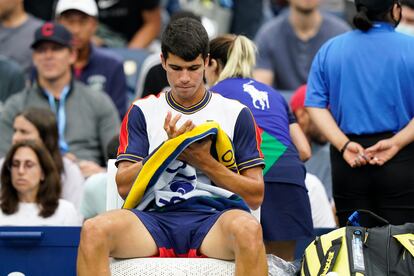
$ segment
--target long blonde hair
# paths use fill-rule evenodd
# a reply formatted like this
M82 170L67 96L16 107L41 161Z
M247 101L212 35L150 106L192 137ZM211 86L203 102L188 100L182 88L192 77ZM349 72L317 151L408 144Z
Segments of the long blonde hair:
M219 75L217 82L232 77L238 77L245 78L252 77L252 72L256 62L256 45L249 39L242 35L227 34L218 37L210 41L210 58L216 60L223 68Z

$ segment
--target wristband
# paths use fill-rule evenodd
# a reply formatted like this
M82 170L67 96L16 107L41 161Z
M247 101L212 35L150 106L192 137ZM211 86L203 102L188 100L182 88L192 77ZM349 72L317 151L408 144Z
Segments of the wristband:
M343 155L347 147L351 141L352 140L348 140L341 149L340 152L343 157Z

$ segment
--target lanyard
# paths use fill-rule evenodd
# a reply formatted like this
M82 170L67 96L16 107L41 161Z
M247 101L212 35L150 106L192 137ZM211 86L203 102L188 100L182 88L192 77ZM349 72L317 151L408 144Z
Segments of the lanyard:
M68 152L69 150L69 146L65 140L65 135L64 137L65 131L66 121L65 104L66 98L70 90L70 86L65 86L62 91L59 101L59 106L57 110L56 105L56 104L54 96L50 93L46 91L46 94L48 98L49 104L52 110L55 114L57 118L58 125L59 143L60 151L64 154Z

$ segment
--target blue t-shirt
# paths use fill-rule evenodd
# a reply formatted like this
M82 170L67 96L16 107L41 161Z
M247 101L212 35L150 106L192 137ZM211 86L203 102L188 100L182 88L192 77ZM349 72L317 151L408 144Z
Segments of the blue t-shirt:
M255 40L258 50L256 68L270 70L274 73L274 82L272 86L281 90L295 90L306 82L313 58L323 43L335 36L350 30L350 27L342 20L335 16L325 13L322 16L322 21L320 27L314 36L305 41L299 38L296 34L293 27L289 21L289 12L278 16L263 25L258 32Z
M372 29L365 33L359 30L353 31L334 38L323 45L313 61L309 77L305 103L307 107L329 108L340 129L346 134L364 135L385 132L397 132L406 126L414 116L414 38L395 32L393 27L386 23L376 23Z
M280 182L304 185L305 170L297 151L291 140L289 130L289 124L294 123L295 119L291 113L285 100L281 94L271 87L262 83L249 78L228 78L216 84L211 90L227 98L234 99L249 107L252 112L261 134L262 141L261 148L265 158L264 178L266 182Z

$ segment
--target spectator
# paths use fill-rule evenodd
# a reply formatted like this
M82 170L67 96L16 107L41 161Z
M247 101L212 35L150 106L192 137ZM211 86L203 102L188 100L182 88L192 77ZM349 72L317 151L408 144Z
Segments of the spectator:
M304 105L306 90L306 85L303 85L296 90L292 96L290 102L290 107L296 118L298 123L305 134L309 143L311 144L312 156L305 164L307 172L316 175L322 182L328 195L329 199L333 200L332 193L332 184L331 167L329 153L329 144L326 138L316 126L313 120L311 120L310 116Z
M91 218L106 211L107 209L106 203L107 197L107 189L108 175L106 171L101 173L95 174L88 178L85 183L85 191L80 210L82 214L85 219ZM108 155L107 159L116 159L117 155L117 151L119 146L119 136L117 135L112 138L113 139L109 142L107 151Z
M305 105L312 119L331 144L331 156L333 193L340 225L344 227L350 214L356 209L370 210L386 219L392 224L403 224L414 220L414 188L413 184L414 174L414 94L411 89L414 85L414 38L398 33L394 30L401 18L401 6L397 0L356 0L355 5L358 12L354 19L356 30L337 37L324 44L315 57L309 77Z
M313 231L311 211L305 183L305 176L306 172L295 145L304 154L304 159L308 159L310 155L310 147L303 133L290 112L287 104L282 95L269 86L256 81L251 78L252 71L255 63L255 47L252 41L243 36L226 35L217 37L210 42L210 58L206 73L207 84L212 85L211 90L227 98L234 99L249 107L257 123L262 140L261 149L265 157L266 166L263 172L266 192L261 208L261 222L263 229L263 236L266 243L266 251L289 261L294 259L295 246L296 240L313 236Z
M335 16L328 14L322 14L318 8L320 0L290 0L290 5L289 12L282 14L263 25L259 30L255 40L258 48L258 60L254 76L257 80L281 90L293 90L306 82L313 57L324 42L337 35L350 30L349 26L344 22Z
M45 145L51 156L58 172L61 177L62 191L62 198L67 200L73 203L78 210L83 194L83 188L84 178L78 166L69 159L61 156L59 148L57 122L54 113L48 109L30 107L17 114L14 120L13 125L14 133L12 137L12 144L15 144L23 140L34 140ZM3 166L4 158L0 159L0 168Z
M57 0L25 0L24 3L24 7L26 11L36 17L41 19L45 21L50 21L53 19L55 7L57 2Z
M402 17L401 21L396 28L396 31L407 34L408 35L414 36L414 0L403 0L399 2L401 2L402 10Z
M12 95L23 90L25 84L24 75L20 66L15 62L5 57L0 55L0 118L2 112L5 101Z
M240 0L236 1L233 1L233 12L230 32L236 34L241 34L253 39L263 22L263 4L264 0Z
M61 190L60 179L52 158L46 148L41 144L31 141L21 141L12 146L6 157L4 165L1 172L1 182L0 207L2 212L0 214L0 224L10 226L38 226L42 225L55 226L77 226L81 225L81 221L73 205L69 202L63 199L59 199Z
M73 46L77 53L77 58L74 65L74 74L75 78L86 84L93 89L100 91L105 91L111 98L118 110L121 119L126 112L128 101L127 92L126 79L123 69L123 64L121 58L110 52L94 46L91 41L92 38L95 33L98 22L97 18L98 14L98 9L95 0L61 0L57 2L56 11L56 15L59 23L65 26L73 35Z
M307 188L309 197L312 214L312 220L314 228L332 228L337 227L332 206L327 195L324 187L318 177L310 173L306 173L305 183Z
M16 61L23 69L27 76L29 76L31 64L31 51L30 46L34 32L42 23L41 21L26 13L23 4L24 0L9 0L5 1L0 1L0 53Z
M112 47L113 45L108 44L113 38L118 37L124 47L135 48L147 48L153 40L157 38L160 32L162 23L161 16L161 10L159 0L147 0L143 1L129 0L116 0L110 1L100 0L96 0L99 10L99 20L106 31L98 33L103 30L99 30L97 35L100 42L98 43ZM105 41L104 33L108 34L109 40ZM120 47L119 43L116 44Z
M208 62L209 42L207 33L198 20L183 18L172 21L167 27L162 37L162 61L172 88L170 92L160 94L158 98L153 96L135 102L124 119L121 130L118 157L117 186L121 196L126 197L137 175L143 172L143 159L148 160L150 153L164 142L187 132L207 120L216 120L234 144L235 158L240 174L233 172L210 155L211 140L207 138L192 144L180 153L179 161L183 166L194 170L196 179L202 178L198 192L203 184L213 193L229 191L237 200L219 195L214 197L183 193L189 198L175 201L161 210L154 201L144 211L123 209L109 212L86 221L82 230L78 258L78 275L109 274L109 256L126 258L151 256L170 257L179 255L190 257L202 255L222 259L236 259L236 271L249 275L267 275L267 265L260 225L252 215L245 211L247 207L244 202L254 209L259 207L263 198L262 160L258 151L253 118L247 108L235 101L226 99L205 89L203 79L205 68ZM188 180L185 176L186 181L181 181L179 190L187 191ZM124 242L124 237L128 237L128 242ZM214 204L222 201L226 204Z
M35 32L35 39L32 45L33 51L33 60L38 73L37 81L29 88L11 97L6 103L0 122L0 154L4 154L10 146L13 131L12 123L16 115L24 109L31 106L51 109L56 115L58 123L59 139L59 145L62 153L76 161L79 165L84 176L88 176L96 172L104 171L106 151L107 144L119 128L119 117L115 107L109 97L104 93L95 91L72 79L71 67L76 59L76 54L71 45L72 36L62 25L53 23L46 23Z

